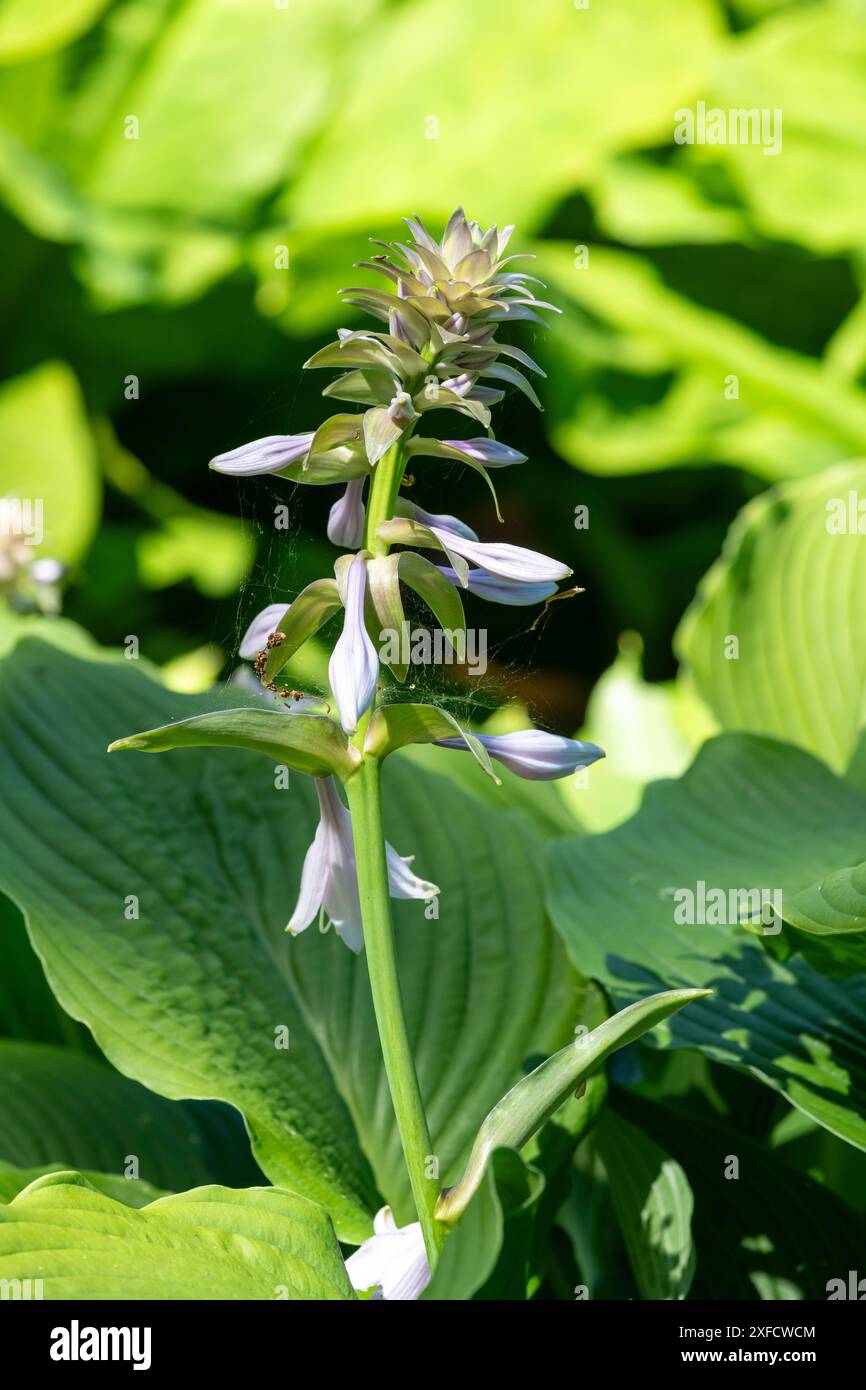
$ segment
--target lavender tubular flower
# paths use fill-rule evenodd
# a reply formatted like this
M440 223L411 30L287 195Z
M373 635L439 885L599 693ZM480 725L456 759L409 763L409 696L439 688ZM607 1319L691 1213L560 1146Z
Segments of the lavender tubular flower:
M314 436L313 431L294 435L276 435L264 437L217 456L211 460L209 466L213 471L236 476L254 476L277 473L304 458L309 452Z
M329 665L329 680L339 710L342 727L347 734L353 734L363 713L369 708L375 694L379 670L378 656L367 632L364 619L364 604L366 585L366 570L364 558L356 556L349 566L346 582L344 624L342 633L333 651Z
M361 952L364 943L351 817L340 798L332 777L314 779L320 807L320 821L312 844L306 853L297 904L285 930L295 936L307 928L320 911L324 911L345 944L356 953ZM390 893L392 897L428 899L439 893L438 887L417 877L408 867L412 858L403 858L386 842Z
M578 768L587 767L605 756L604 751L594 743L575 740L533 729L499 735L475 735L491 755L517 775L528 780L553 780L570 775ZM439 746L466 751L465 741L457 737L435 740Z
M289 609L289 605L276 603L268 606L255 617L245 632L238 650L238 655L244 660L253 661L261 649L265 648L269 637L277 630Z
M490 575L479 569L469 569L464 586L453 568L445 566L435 566L455 587L465 587L470 592L488 601L511 606L529 606L546 600L559 591L554 581L522 581Z
M365 510L363 496L365 479L364 477L350 480L342 497L331 506L327 528L327 536L332 543L343 548L357 550L363 542L365 519Z
M432 525L430 530L448 554L455 554L477 565L491 575L523 582L556 581L567 578L573 572L569 567L552 558L531 550L506 543L485 543L472 541L457 533Z
M467 440L447 439L440 441L444 445L469 459L482 464L486 467L504 467L526 462L527 456L521 452L496 440L485 438L476 438Z

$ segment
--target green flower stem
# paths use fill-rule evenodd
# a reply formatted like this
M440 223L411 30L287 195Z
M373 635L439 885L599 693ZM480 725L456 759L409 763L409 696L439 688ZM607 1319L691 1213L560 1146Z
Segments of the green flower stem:
M417 1213L422 1229L431 1270L435 1264L444 1229L433 1215L439 1189L439 1181L427 1176L427 1167L433 1151L406 1026L397 969L394 932L389 891L381 797L381 773L378 759L368 758L346 784L353 829L366 954L376 1019L386 1072Z
M388 553L389 546L376 535L377 527L394 516L396 503L406 466L405 442L412 430L406 430L399 440L383 455L373 471L367 503L364 547L378 557Z

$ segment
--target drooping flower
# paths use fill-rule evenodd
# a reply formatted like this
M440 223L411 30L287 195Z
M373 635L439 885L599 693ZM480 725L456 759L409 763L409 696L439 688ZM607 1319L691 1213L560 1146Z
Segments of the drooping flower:
M266 647L268 639L279 627L289 608L288 604L275 603L266 607L252 620L243 637L238 650L241 659L251 661L255 659L260 650Z
M503 467L526 462L527 456L520 451L496 440L485 438L464 439L445 439L440 442L468 459L482 464L486 467Z
M452 567L435 566L455 587L463 587L485 600L512 606L530 606L545 600L557 592L557 584L552 581L523 581L491 575L480 569L469 569L465 586Z
M328 538L333 544L352 550L358 549L363 541L365 521L365 510L363 498L365 478L352 479L347 485L344 494L330 509L327 531Z
M255 476L279 472L304 458L309 452L314 436L313 431L291 435L274 435L261 438L219 455L211 460L209 466L213 471L236 476Z
M495 758L517 775L529 780L552 780L568 776L578 768L587 767L605 756L604 751L594 743L575 740L533 729L498 735L475 735L491 757ZM455 737L436 740L439 746L466 751L467 745L463 739Z
M322 908L345 944L356 953L363 949L363 929L350 813L341 801L333 777L315 778L320 808L320 821L312 844L305 857L298 900L286 930L295 936L305 930ZM402 857L386 842L386 851L390 897L405 899L429 899L439 892L438 887L417 877L410 869L411 857Z
M446 530L469 540L478 541L478 535L473 529L456 517L450 514L441 514L431 513L416 504L400 499L398 503L398 512L409 516L414 520L431 529L437 527Z
M338 708L343 729L348 734L354 734L360 719L374 698L379 671L378 656L366 628L364 617L366 582L366 565L362 556L355 556L349 566L345 585L344 604L345 612L343 630L333 650L329 665L329 680Z
M526 548L499 542L485 543L471 540L456 532L432 525L430 530L449 556L456 555L475 564L490 575L523 582L556 581L567 578L573 572L569 567L550 557ZM460 573L459 566L454 567Z
M384 1301L410 1301L419 1299L431 1278L421 1226L417 1221L399 1229L389 1207L383 1207L374 1218L374 1233L346 1261L346 1268L353 1287L359 1293L374 1288L373 1299Z

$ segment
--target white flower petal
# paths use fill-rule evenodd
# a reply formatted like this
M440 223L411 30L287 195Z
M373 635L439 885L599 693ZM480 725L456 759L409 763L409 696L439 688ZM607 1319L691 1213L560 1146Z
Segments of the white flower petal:
M575 740L533 729L498 735L476 735L489 753L517 775L529 780L553 780L569 775L579 767L587 767L605 756L604 751L594 743ZM467 749L464 740L455 737L435 741L441 746L461 750Z
M294 435L277 435L264 437L217 456L210 461L210 469L221 473L238 476L254 476L278 472L303 458L309 451L313 438L313 431Z
M473 460L481 463L487 467L502 467L526 462L527 456L521 452L496 440L481 437L466 440L446 439L442 442Z
M363 497L365 479L363 477L350 480L342 496L330 509L327 531L328 538L333 544L354 550L361 546L363 541L365 522L365 509Z
M386 854L389 883L389 893L392 898L407 899L427 899L439 893L439 887L416 876L409 867L412 862L412 856L402 857L386 842Z
M415 1222L400 1229L388 1229L369 1238L346 1261L346 1267L352 1287L359 1291L375 1288L379 1290L381 1299L387 1301L412 1301L418 1299L431 1278L420 1223Z
M328 828L324 822L320 821L313 841L306 853L297 903L286 928L293 936L306 929L319 911L324 900L330 869L330 838Z
M254 660L260 650L265 648L269 637L277 630L289 607L287 604L271 604L259 613L253 620L247 629L239 647L239 656L244 660Z
M364 558L358 556L350 563L346 584L345 611L343 631L335 646L329 665L329 681L339 710L342 726L346 734L353 734L362 715L369 706L375 694L379 670L378 656L367 632L364 621L364 603L366 583L366 570Z
M485 543L475 542L436 526L430 528L447 549L471 561L489 573L508 579L524 581L554 581L564 579L572 573L571 569L555 559L534 551L505 543Z
M471 569L468 573L466 588L485 600L512 606L527 606L542 602L557 592L557 584L552 581L521 581L490 575L480 569ZM459 577L451 567L435 566L456 587L463 587Z

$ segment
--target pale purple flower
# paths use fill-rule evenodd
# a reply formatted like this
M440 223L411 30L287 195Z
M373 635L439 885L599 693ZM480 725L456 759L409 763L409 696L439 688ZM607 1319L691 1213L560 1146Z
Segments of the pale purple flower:
M525 582L556 581L566 578L572 573L571 569L555 559L531 550L506 543L483 543L470 540L456 532L432 525L431 530L448 554L454 554L477 565L488 573L503 578Z
M245 633L239 648L239 656L244 660L254 660L258 653L265 648L269 637L276 631L289 609L289 605L276 603L268 606L254 618Z
M323 910L345 944L356 953L363 949L363 929L350 813L340 798L333 777L315 778L320 808L320 821L313 841L305 857L298 900L286 929L295 936L306 929L318 913ZM428 899L438 894L438 887L417 877L410 869L411 857L405 858L398 855L391 845L385 843L390 897L406 899Z
M334 648L329 665L329 681L339 710L342 727L347 734L354 734L360 719L374 698L379 670L378 656L366 629L364 615L366 580L366 568L364 559L357 555L350 563L345 585L343 630Z
M354 550L360 547L363 541L365 521L365 510L363 496L365 479L362 477L350 480L342 496L330 509L327 531L328 538L333 544Z
M431 529L438 528L443 529L469 540L478 541L478 536L474 530L455 516L448 514L435 514L427 511L416 504L401 499L400 509L410 516L410 518Z
M431 1278L421 1226L417 1221L399 1229L390 1208L386 1207L380 1210L374 1219L374 1234L357 1249L346 1261L346 1267L352 1287L358 1291L374 1290L373 1299L383 1301L411 1301L419 1299Z
M210 462L209 466L212 470L226 474L240 476L253 476L280 472L308 455L314 436L312 431L299 434L266 436L215 457Z
M516 606L527 606L542 602L557 592L557 583L550 581L522 581L490 575L479 569L470 569L464 586L453 568L445 566L435 566L455 587L465 587L472 593L486 600L505 605Z
M528 458L525 454L496 440L481 437L466 440L446 439L441 442L472 460L480 463L485 467L502 467L525 462Z
M533 729L499 735L476 735L491 756L497 759L517 775L529 780L552 780L567 776L578 768L587 767L605 756L604 751L594 743L575 740ZM439 746L466 751L467 745L461 737L435 740Z

